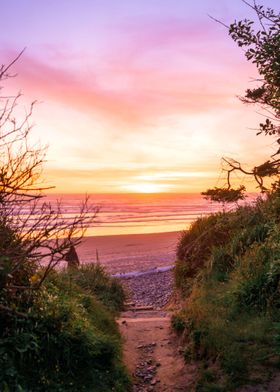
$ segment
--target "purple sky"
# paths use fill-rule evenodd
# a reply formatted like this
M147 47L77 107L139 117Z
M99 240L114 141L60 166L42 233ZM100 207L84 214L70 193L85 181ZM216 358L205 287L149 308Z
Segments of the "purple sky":
M9 83L8 88L22 90L26 96L22 99L25 105L33 99L41 101L34 114L34 137L49 145L49 160L46 171L47 180L57 184L57 191L81 192L163 191L194 192L215 184L219 171L219 160L222 155L229 155L241 160L245 157L262 158L264 139L254 137L255 132L247 129L255 126L261 120L253 107L245 107L237 99L251 83L250 78L257 74L253 66L247 63L242 52L228 36L225 28L209 19L209 14L229 24L232 20L253 16L252 12L242 1L214 0L203 1L153 0L47 1L10 0L1 4L1 27L0 44L1 62L6 63L25 46L27 51L13 69L20 75ZM278 0L261 2L277 10Z

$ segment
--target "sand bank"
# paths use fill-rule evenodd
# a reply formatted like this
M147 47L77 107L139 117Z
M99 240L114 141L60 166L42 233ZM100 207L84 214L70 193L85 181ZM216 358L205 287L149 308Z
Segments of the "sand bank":
M167 233L137 234L90 237L85 237L82 243L77 248L77 252L81 262L83 263L96 261L96 252L97 250L100 263L105 266L108 271L113 274L118 273L124 273L134 271L144 271L152 268L169 266L174 263L176 255L176 246L181 232L169 232Z

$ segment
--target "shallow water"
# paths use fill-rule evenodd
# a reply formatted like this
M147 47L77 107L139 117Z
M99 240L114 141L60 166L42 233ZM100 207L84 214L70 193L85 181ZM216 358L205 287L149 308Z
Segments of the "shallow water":
M117 273L112 275L113 277L124 278L136 277L145 275L169 271L173 269L174 267L174 265L169 265L171 266L157 267L149 268L149 269L142 271L133 271L125 273Z

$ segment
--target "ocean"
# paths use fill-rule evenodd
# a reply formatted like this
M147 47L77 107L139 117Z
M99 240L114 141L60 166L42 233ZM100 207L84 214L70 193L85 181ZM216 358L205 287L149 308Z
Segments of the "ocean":
M95 194L89 196L89 205L100 208L95 219L86 232L86 236L98 236L128 234L161 233L180 231L188 228L190 224L197 218L221 210L221 206L216 203L212 203L206 200L199 194L163 194ZM78 213L82 202L86 196L82 195L61 194L59 195L48 195L47 200L53 203L60 199L64 217L70 220L73 216Z
M88 229L82 242L76 249L81 263L95 262L99 260L109 273L119 276L132 276L153 271L165 270L173 267L176 256L176 248L181 235L181 231L188 229L191 223L199 217L205 216L223 209L220 205L206 200L199 194L95 194L89 196L89 204L93 207L98 207L99 211ZM75 215L79 213L81 203L86 197L82 195L59 194L55 195L48 195L46 199L53 205L59 200L64 220L72 220ZM235 205L227 206L227 210L235 208ZM246 200L252 202L252 196Z

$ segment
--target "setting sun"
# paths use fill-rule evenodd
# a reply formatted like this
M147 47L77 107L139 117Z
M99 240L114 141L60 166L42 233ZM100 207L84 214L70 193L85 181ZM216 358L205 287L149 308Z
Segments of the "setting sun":
M92 2L83 0L84 8L75 2L67 2L68 13L60 2L51 5L28 0L30 7L26 7L24 2L18 2L18 16L6 2L2 20L3 24L1 59L7 63L17 55L17 48L29 47L16 65L17 78L9 80L9 94L19 90L24 92L23 103L27 105L35 99L43 103L34 107L34 144L40 139L41 145L49 145L45 175L50 186L56 185L56 193L74 193L78 192L105 193L200 192L217 180L221 156L245 157L248 165L262 159L270 148L266 142L265 149L262 137L253 138L247 127L256 128L260 118L254 111L248 110L236 97L246 89L248 78L255 75L255 69L247 62L218 24L213 22L207 15L214 14L226 23L230 23L229 13L237 17L246 11L246 6L236 2L227 2L228 11L211 0L196 3L166 0L163 7L158 7L152 2L122 1L123 7L116 7L114 2ZM82 23L78 29L66 29L76 23L76 18L83 20L84 9L93 19L88 23ZM26 19L29 29L17 31L22 22L22 14ZM32 28L34 33L30 34L29 15L34 15ZM49 32L49 17L52 21L52 30ZM43 21L35 15L46 15ZM58 18L53 20L54 13Z

